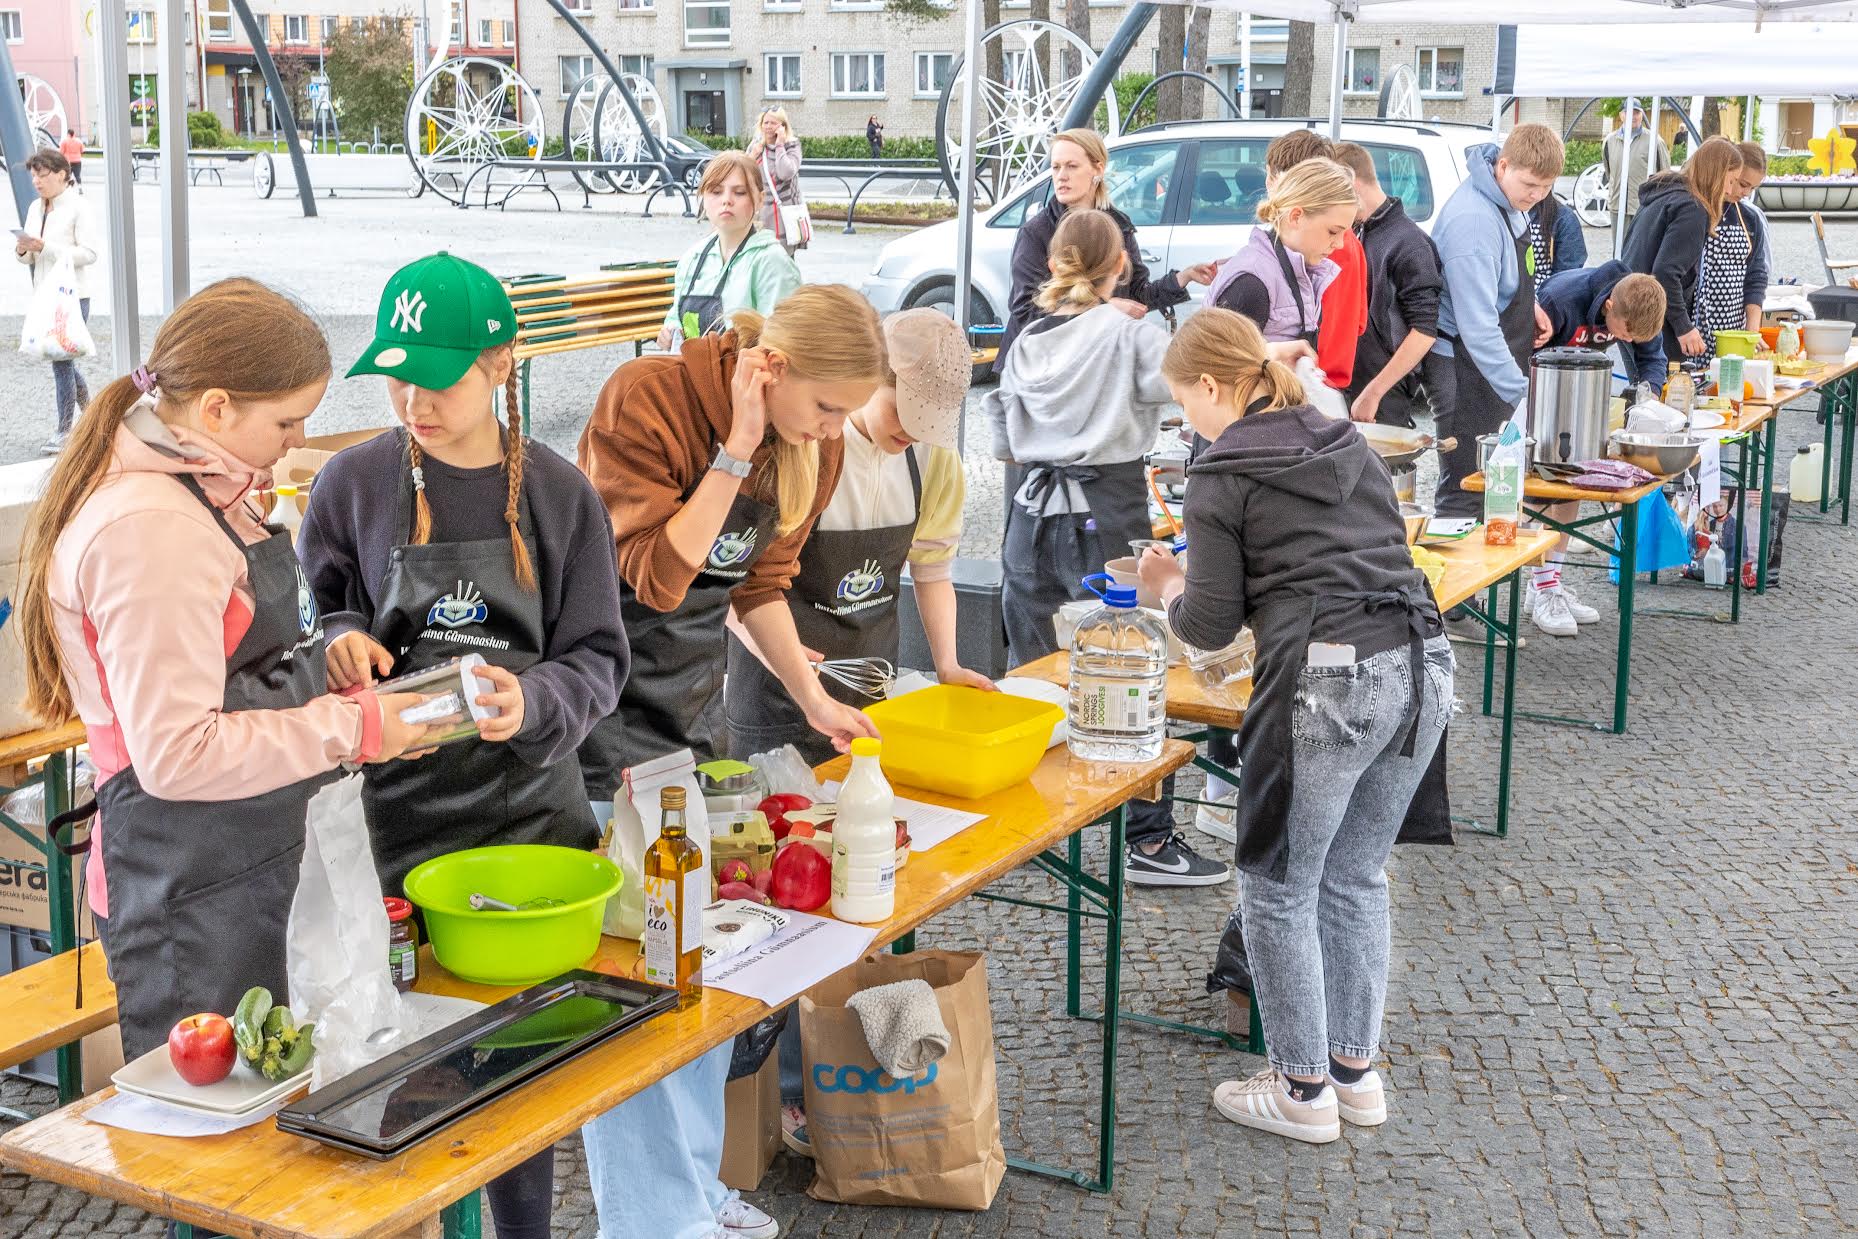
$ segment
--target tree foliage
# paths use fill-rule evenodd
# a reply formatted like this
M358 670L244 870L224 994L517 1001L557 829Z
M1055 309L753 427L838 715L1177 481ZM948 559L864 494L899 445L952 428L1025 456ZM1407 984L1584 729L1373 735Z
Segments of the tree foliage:
M383 134L397 134L401 129L407 104L415 85L411 46L404 23L394 18L374 18L358 28L346 23L337 31L326 51L325 65L332 96L344 133L359 140L367 137L378 127Z

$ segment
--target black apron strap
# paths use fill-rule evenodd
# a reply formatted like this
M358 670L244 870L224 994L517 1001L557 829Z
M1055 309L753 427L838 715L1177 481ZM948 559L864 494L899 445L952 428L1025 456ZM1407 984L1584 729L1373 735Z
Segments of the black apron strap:
M215 521L228 538L243 554L247 548L247 544L230 525L221 509L211 502L196 478L190 474L179 474L176 479L189 490L212 515Z
M1299 317L1299 335L1307 335L1312 329L1308 323L1307 310L1298 280L1285 248L1277 234L1273 230L1272 238L1273 248L1281 269L1295 301Z
M913 445L904 453L911 481L912 492L917 519L920 520L923 485L921 469L915 446Z

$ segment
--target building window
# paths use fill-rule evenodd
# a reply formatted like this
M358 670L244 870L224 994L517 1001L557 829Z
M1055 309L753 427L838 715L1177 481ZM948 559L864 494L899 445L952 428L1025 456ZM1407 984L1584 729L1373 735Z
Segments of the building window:
M126 12L127 31L126 42L130 44L154 44L156 40L156 18L153 10L143 9L131 9Z
M651 12L655 7L654 0L617 0L617 7L620 12Z
M320 19L321 39L322 46L327 47L335 37L339 22L338 18L325 16Z
M884 7L883 0L829 0L829 10L836 12L876 11Z
M655 58L648 54L631 54L620 56L616 62L622 75L632 74L649 81L653 78Z
M885 93L885 57L883 53L861 52L857 53L836 53L831 56L832 76L832 96L848 98L870 98L883 97Z
M573 94L576 87L582 79L593 75L596 71L594 56L585 54L576 56L559 56L559 84L561 97L566 98Z
M1425 95L1463 96L1463 48L1419 48L1416 65L1419 89Z
M920 97L932 97L939 96L951 78L955 59L954 52L917 52L914 57L915 69L915 96Z
M448 41L454 49L462 46L465 41L465 22L463 10L463 0L451 0L448 36Z
M1345 89L1348 94L1373 94L1379 90L1381 82L1379 48L1360 47L1347 49Z
M593 12L593 0L565 0L565 6L570 12L580 14L589 14Z
M730 0L684 0L685 28L685 47L728 46L731 38L731 21Z
M802 0L763 0L763 10L769 12L802 12L803 5Z
M21 11L16 10L0 10L0 33L8 44L19 44L23 42L23 27Z
M769 54L764 57L764 95L770 97L798 97L801 93L800 55L796 53L783 54Z
M516 44L516 24L514 20L505 20L501 22L502 40L502 45L507 48L514 48Z
M496 45L496 29L497 23L491 19L479 18L477 25L478 30L477 47L492 47Z
M304 15L284 15L284 43L303 45L309 43L308 28L308 18Z

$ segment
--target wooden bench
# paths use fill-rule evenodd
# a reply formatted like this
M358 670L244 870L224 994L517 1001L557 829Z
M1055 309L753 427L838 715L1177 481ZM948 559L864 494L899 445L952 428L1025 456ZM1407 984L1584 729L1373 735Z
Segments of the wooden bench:
M13 1067L115 1024L118 1017L116 993L108 977L101 943L92 942L75 951L69 951L0 977L0 1009L8 1013L0 1028L0 1068ZM82 1007L76 1006L78 960L82 955Z
M673 303L675 271L674 263L641 262L604 267L597 273L579 276L527 275L503 280L516 311L518 326L514 355L520 364L521 408L525 430L530 420L530 367L535 358L614 344L633 344L636 357L647 341L655 340Z

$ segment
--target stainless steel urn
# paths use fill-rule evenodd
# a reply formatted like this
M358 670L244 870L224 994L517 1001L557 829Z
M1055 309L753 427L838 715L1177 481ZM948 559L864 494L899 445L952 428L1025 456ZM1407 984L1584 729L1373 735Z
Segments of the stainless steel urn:
M1578 348L1557 348L1540 351L1532 357L1529 402L1529 433L1536 441L1535 460L1538 464L1565 465L1606 458L1612 362L1608 353Z

